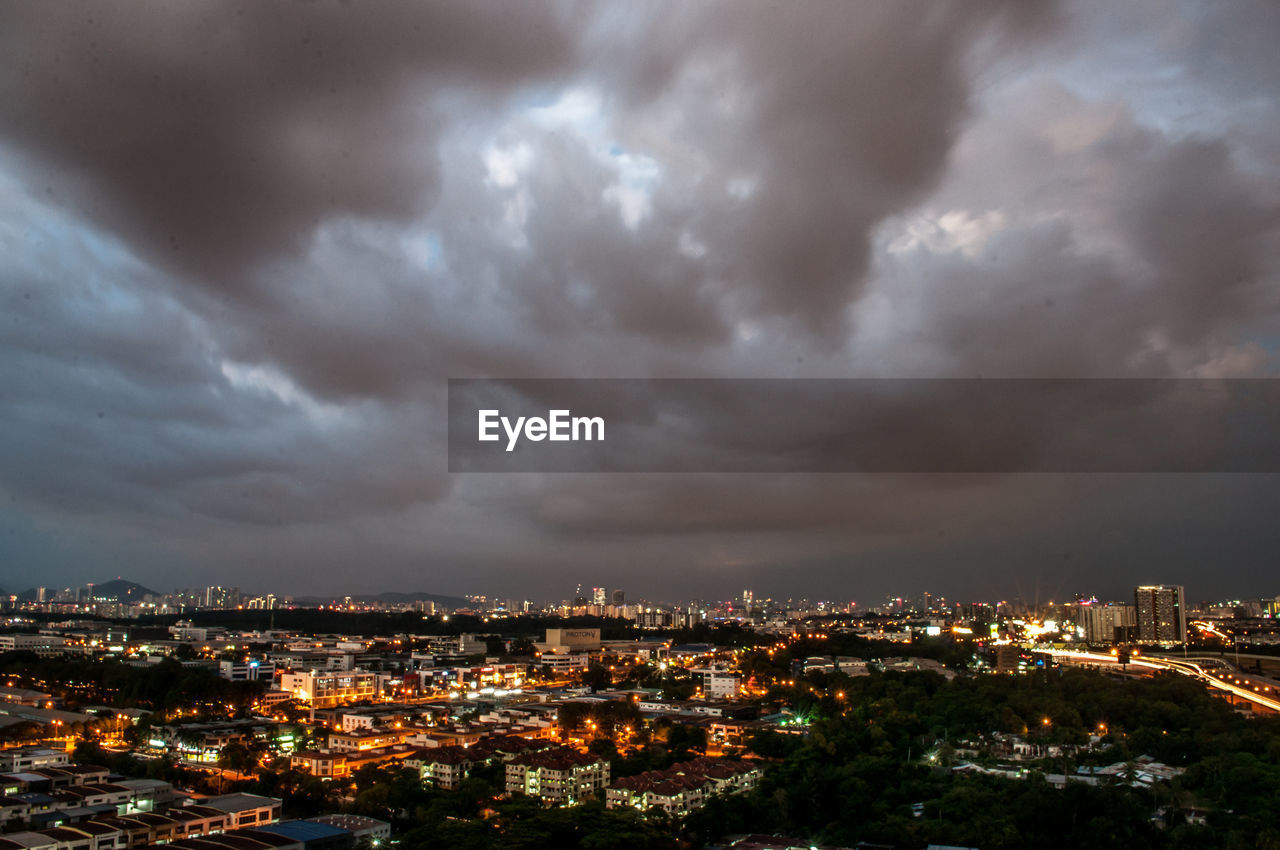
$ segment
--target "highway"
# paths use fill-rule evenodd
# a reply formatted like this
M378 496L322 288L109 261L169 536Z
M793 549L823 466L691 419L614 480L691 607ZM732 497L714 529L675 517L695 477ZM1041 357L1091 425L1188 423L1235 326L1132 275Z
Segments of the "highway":
M1169 670L1197 679L1209 686L1273 711L1280 712L1280 696L1275 688L1264 684L1252 684L1250 680L1227 665L1221 660L1212 658L1178 659L1150 656L1132 656L1128 665L1156 670ZM1089 663L1120 666L1117 657L1104 653L1048 648L1037 648L1032 651L1049 655L1056 660L1072 663ZM1216 668L1213 673L1208 668Z

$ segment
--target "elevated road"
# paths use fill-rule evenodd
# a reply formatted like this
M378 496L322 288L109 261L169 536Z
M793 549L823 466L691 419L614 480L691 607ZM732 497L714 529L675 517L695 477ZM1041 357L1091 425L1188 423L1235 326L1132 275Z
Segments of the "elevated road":
M1280 712L1280 694L1271 686L1253 682L1224 664L1221 659L1207 658L1194 658L1178 659L1155 656L1131 656L1127 666L1157 670L1172 671L1194 678L1211 687L1270 710ZM1034 652L1045 654L1062 663L1088 664L1121 667L1117 657L1110 654L1050 648L1035 648Z

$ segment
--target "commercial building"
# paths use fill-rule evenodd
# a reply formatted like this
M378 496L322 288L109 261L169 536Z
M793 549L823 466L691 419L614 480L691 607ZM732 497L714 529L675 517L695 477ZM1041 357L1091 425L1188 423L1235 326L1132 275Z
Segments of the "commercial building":
M272 845L280 850L284 850L282 842L270 841L271 835L294 843L302 850L349 850L356 845L355 836L347 830L333 825L312 821L290 820L260 827L245 836ZM232 846L239 847L244 845L237 842Z
M346 671L332 672L308 671L281 674L280 689L289 692L297 699L314 707L330 707L346 703L377 698L380 688L380 674L371 672Z
M46 634L6 634L0 636L0 652L4 652L22 650L33 651L40 655L51 654L63 648L67 642L63 637Z
M70 764L70 756L66 751L36 746L29 746L0 751L0 772L6 773L21 772L39 769L61 767Z
M554 628L546 630L546 638L544 642L536 643L535 647L544 654L549 653L562 654L588 652L601 649L602 644L599 628L573 629Z
M282 800L246 793L234 793L202 800L202 806L223 812L228 815L228 827L233 828L241 828L276 822L280 820Z
M549 653L542 655L539 660L544 669L554 674L565 674L588 669L590 665L590 655L584 651L579 653Z
M20 688L0 687L0 702L33 707L54 708L55 700L51 694L40 691Z
M223 678L232 681L272 681L276 673L276 663L252 660L247 662L223 661L219 662L219 675Z
M413 734L412 730L375 728L377 729L356 729L330 732L328 736L328 750L335 752L353 752L383 748L403 743L407 736Z
M153 750L173 752L185 760L216 762L222 750L232 744L247 744L255 740L267 742L274 741L279 733L278 725L269 719L260 717L241 720L220 720L198 723L169 724L151 727L148 743Z
M327 814L307 819L311 822L331 825L351 832L358 841L364 842L362 846L370 845L375 846L391 838L390 825L386 822L362 816L350 814Z
M495 663L467 666L451 666L428 668L406 675L406 679L413 681L417 690L424 692L458 689L472 691L512 690L521 686L526 678L526 665L514 663Z

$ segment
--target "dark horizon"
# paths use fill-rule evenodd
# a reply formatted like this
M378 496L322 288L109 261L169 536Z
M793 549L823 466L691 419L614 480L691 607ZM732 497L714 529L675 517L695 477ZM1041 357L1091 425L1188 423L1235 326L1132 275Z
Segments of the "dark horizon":
M1172 583L1151 581L1132 584L1126 591L1111 595L1076 588L1065 594L1032 595L1006 594L985 597L946 594L927 588L879 597L843 597L812 595L778 595L756 588L739 588L735 592L697 596L660 596L635 593L626 588L607 587L607 591L622 590L626 592L625 604L643 603L670 606L686 606L695 601L711 604L736 603L742 599L742 590L751 590L756 602L793 602L826 603L839 606L855 603L859 612L882 607L895 598L913 604L921 602L927 593L935 602L944 601L949 605L1004 604L1033 608L1051 604L1058 605L1075 602L1078 594L1082 599L1092 598L1102 604L1131 602L1135 588L1143 584ZM530 597L506 595L494 589L484 592L449 593L423 588L384 588L323 594L290 591L284 588L235 586L245 598L273 595L281 599L304 600L307 604L341 602L346 598L367 603L389 596L402 597L420 596L468 602L468 597L484 596L503 604L509 601L527 602L536 607L551 607L574 599L576 595ZM1199 586L1186 591L1187 604L1268 601L1278 598L1276 594L1266 591L1240 594L1206 595ZM120 576L110 580L93 583L96 591L108 583L124 581L160 596L212 586L229 588L233 585L176 586L172 588L149 587ZM4 594L25 597L39 588L3 588ZM78 588L45 586L51 595ZM588 599L591 588L583 584L583 595ZM391 604L398 600L381 600Z

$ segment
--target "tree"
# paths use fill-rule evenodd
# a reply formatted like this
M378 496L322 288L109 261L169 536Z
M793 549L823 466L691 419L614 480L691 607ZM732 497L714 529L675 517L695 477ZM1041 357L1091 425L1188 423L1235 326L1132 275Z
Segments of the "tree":
M593 692L611 687L613 683L611 672L605 667L597 663L591 663L587 669L580 674L579 680L582 685L591 688Z

